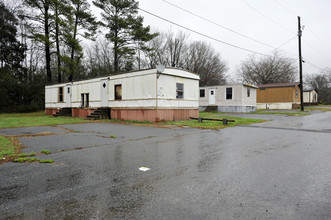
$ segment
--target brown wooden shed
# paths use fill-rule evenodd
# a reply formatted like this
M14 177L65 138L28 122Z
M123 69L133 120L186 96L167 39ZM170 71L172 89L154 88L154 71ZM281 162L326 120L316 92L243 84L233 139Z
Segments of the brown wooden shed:
M257 91L257 108L260 109L294 109L299 107L300 105L300 84L299 82L295 82L293 83L282 83L270 84L258 85L259 89Z

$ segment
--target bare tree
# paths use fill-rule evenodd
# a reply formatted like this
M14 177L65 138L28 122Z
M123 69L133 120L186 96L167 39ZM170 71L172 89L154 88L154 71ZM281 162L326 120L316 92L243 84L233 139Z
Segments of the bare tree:
M306 75L304 80L306 84L305 86L311 89L315 89L318 93L318 99L319 103L327 104L331 104L331 69L329 68L325 68L318 73L310 74Z
M294 60L290 58L281 56L276 50L271 56L262 57L258 59L254 56L250 56L246 61L242 62L239 71L239 76L243 82L258 85L262 84L277 83L293 82L297 79L296 75L297 73L297 69Z
M85 62L88 77L93 77L109 75L114 73L113 62L113 56L111 44L104 38L97 41L90 47L85 51L86 56L84 64Z
M185 64L184 68L195 73L199 74L200 78L200 86L222 85L226 83L226 78L225 73L228 69L225 61L221 60L220 55L209 45L204 42L198 41L190 44L187 52L185 58Z
M160 63L166 66L171 67L184 68L185 60L185 55L187 51L188 47L187 41L189 36L183 32L178 32L176 35L170 31L166 33L161 33L156 37L149 42L148 41L147 47L152 49L145 52L145 61L141 63L146 67L155 67L156 64Z
M178 32L175 36L173 33L168 32L166 36L166 42L165 46L164 51L166 55L165 59L166 65L172 67L183 68L185 60L185 54L188 48L187 44L186 43L188 36L188 35L181 31L182 32Z
M152 48L152 50L146 52L144 61L143 63L145 67L153 68L158 64L162 64L169 67L175 67L185 69L196 73L200 75L200 86L217 85L225 84L225 73L227 70L226 62L221 59L219 54L211 46L204 42L189 42L189 35L181 31L175 34L170 31L166 33L160 33L159 35L149 42L148 47Z

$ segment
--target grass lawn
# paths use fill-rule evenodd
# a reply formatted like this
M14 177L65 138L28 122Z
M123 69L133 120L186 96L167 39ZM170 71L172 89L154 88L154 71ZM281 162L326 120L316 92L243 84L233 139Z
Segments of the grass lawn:
M4 113L0 114L0 128L11 128L18 127L39 126L50 126L60 124L80 123L85 122L85 123L88 121L81 118L61 117L56 118L52 116L46 115L45 115L44 111L38 111L40 112L26 113Z
M0 136L0 160L2 160L3 156L6 155L14 154L16 152L16 148L15 146L10 139L2 136Z
M288 111L282 112L283 111L267 110L257 110L254 114L278 114L290 116L302 116L309 115L309 113L307 112L302 112L299 110L295 110L287 112Z
M172 121L155 123L147 121L134 121L108 120L104 120L92 121L95 122L101 122L114 123L134 125L149 126L157 126L155 127L173 125L181 127L185 127L186 126L196 128L215 129L219 129L227 127L233 127L237 125L247 125L249 124L262 122L265 120L257 119L251 119L227 116L223 116L215 115L219 112L212 113L206 112L200 112L200 117L209 118L221 119L226 118L235 120L235 122L229 122L228 125L223 125L222 121L204 121L200 123L196 120L176 121ZM44 111L28 113L18 113L0 114L0 128L12 128L16 127L39 126L49 126L61 124L80 123L87 123L92 122L82 119L84 118L59 117L55 118L56 117L45 115ZM19 147L16 143L14 139L6 137L0 135L0 162L5 155L11 155L19 153ZM116 136L111 137L116 139Z
M266 120L258 119L254 119L235 117L219 115L221 113L217 112L201 112L200 111L199 116L204 118L223 119L223 118L232 119L236 121L234 122L228 122L228 125L223 125L223 121L206 121L198 122L198 120L177 121L174 121L164 122L169 125L174 125L182 127L186 126L195 128L214 129L220 129L228 127L233 127L239 125L247 125L255 123L260 123L265 121Z
M320 111L325 111L323 112L331 111L331 108L324 108L327 107L331 107L331 105L319 105L317 106L305 106L305 110L312 111L317 111L315 110Z

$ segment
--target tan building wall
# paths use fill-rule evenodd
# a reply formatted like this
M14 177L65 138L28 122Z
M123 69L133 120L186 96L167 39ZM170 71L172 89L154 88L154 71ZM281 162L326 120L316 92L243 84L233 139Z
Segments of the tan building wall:
M283 102L299 103L300 101L300 89L299 85L294 87L288 87L268 88L258 89L257 92L257 103L285 103Z

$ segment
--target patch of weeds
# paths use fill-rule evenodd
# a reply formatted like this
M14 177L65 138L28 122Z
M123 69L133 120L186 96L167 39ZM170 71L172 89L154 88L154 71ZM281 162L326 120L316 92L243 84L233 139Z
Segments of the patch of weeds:
M38 159L34 158L22 157L19 158L17 158L13 160L14 162L23 163L27 162L32 163L32 162L47 163L52 163L55 161L50 159L46 160Z
M49 150L42 150L41 153L47 154L51 154L51 151Z
M33 152L28 155L30 156L35 156L36 154L37 153Z
M75 130L71 132L78 133L85 133L82 131Z
M116 119L112 119L107 121L110 122L124 124L138 124L147 125L151 125L154 123L149 121L145 121L129 120L124 120Z
M33 162L37 162L37 159L35 158L21 157L19 158L17 158L12 161L22 163L27 162L31 162L29 163Z
M17 157L29 157L29 154L25 153L20 153L22 154L18 154Z
M38 160L35 158L29 158L29 161L27 162L36 162Z
M39 159L38 162L41 163L52 163L55 161L50 159L46 160L43 160Z
M115 135L109 135L111 136L109 137L114 139L118 137Z
M15 162L23 163L29 160L29 158L25 157L22 157L14 159L14 163Z
M8 158L12 158L12 159L16 157L16 155L14 154L9 154L5 156Z

